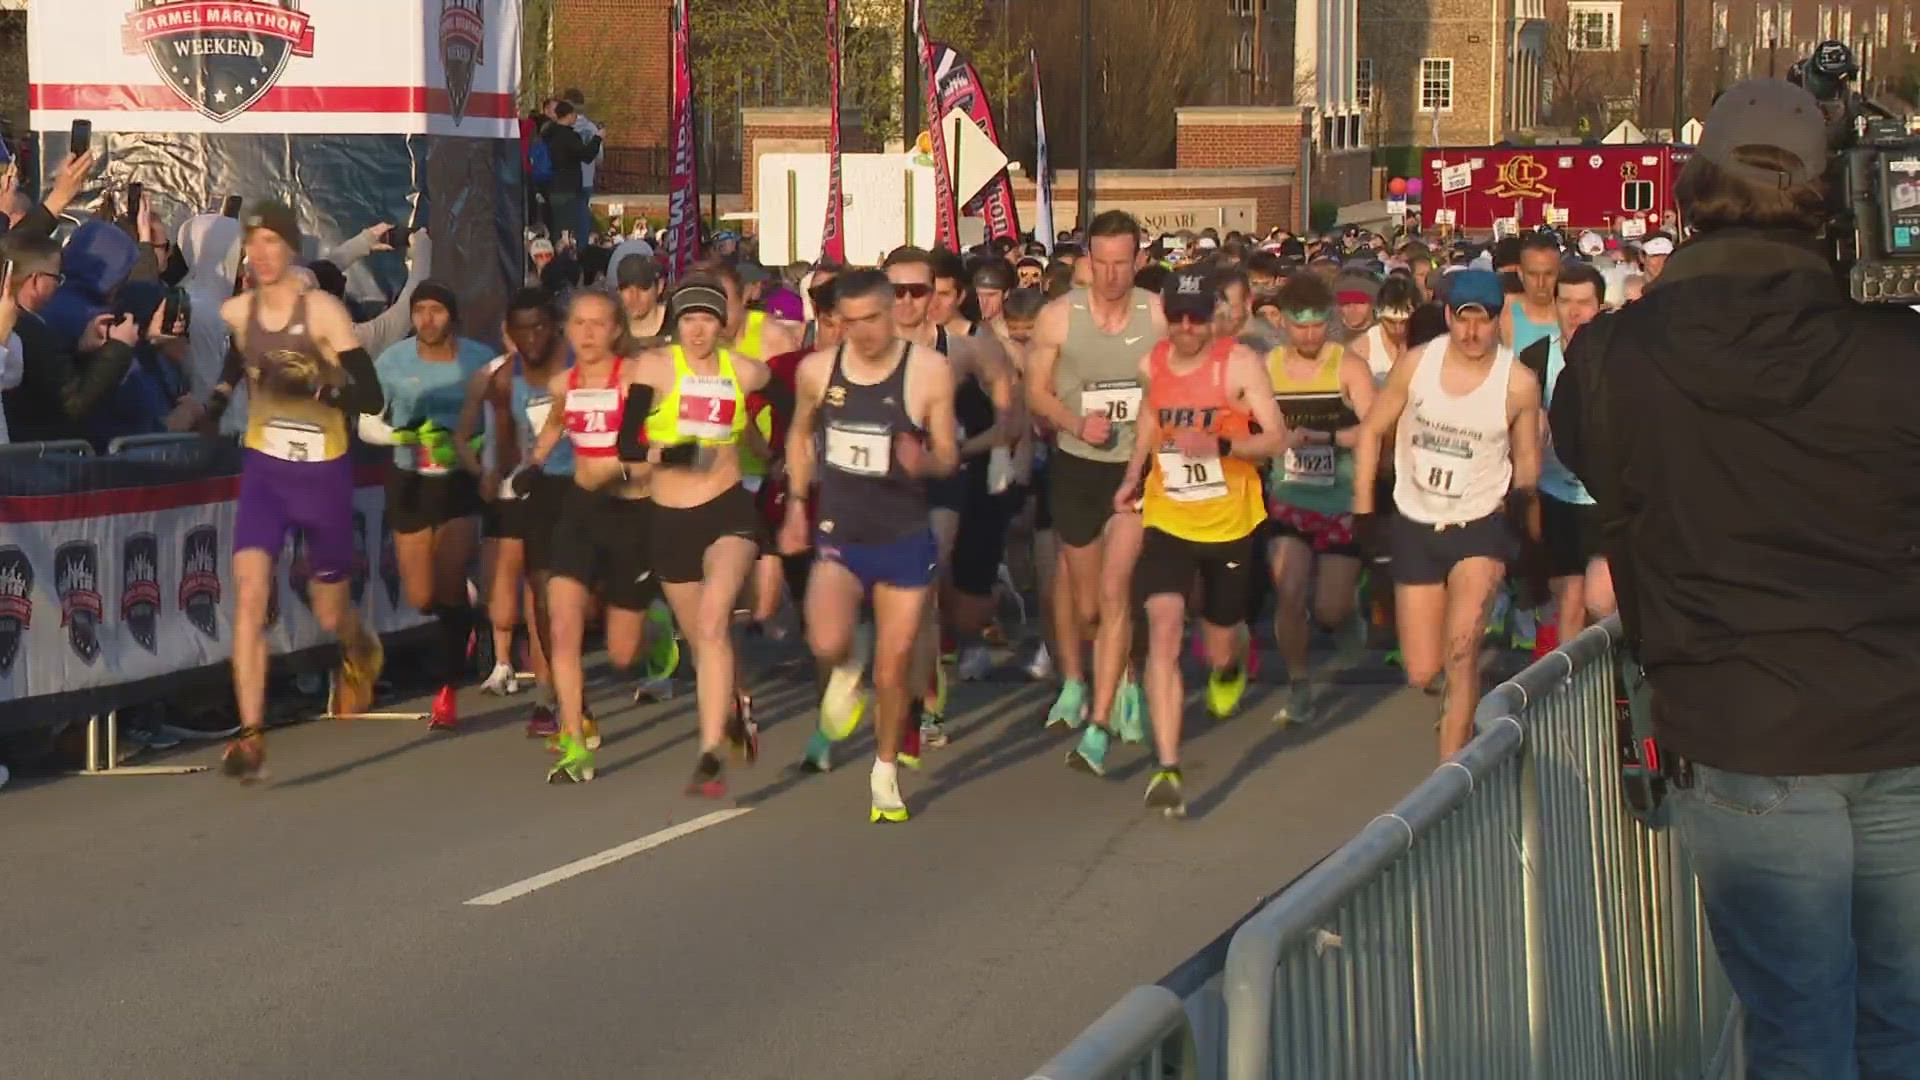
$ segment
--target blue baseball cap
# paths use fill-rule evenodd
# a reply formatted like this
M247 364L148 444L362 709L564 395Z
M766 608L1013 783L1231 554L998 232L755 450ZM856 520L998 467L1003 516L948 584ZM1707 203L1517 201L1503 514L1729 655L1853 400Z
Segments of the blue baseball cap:
M1498 316L1504 307L1505 295L1500 275L1490 270L1464 269L1445 276L1445 300L1448 310L1456 314L1469 307L1478 307L1490 316Z

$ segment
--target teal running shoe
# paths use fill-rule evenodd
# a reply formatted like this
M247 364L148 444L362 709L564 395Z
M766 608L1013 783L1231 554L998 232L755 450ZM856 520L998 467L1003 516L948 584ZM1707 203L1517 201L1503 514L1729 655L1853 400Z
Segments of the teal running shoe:
M1049 711L1046 725L1049 729L1063 724L1070 730L1076 730L1086 722L1088 713L1087 690L1086 684L1078 679L1064 682L1054 704Z
M1113 732L1123 743L1138 744L1145 742L1146 730L1144 695L1139 683L1127 676L1117 692L1114 708Z
M802 773L813 774L823 774L832 770L832 740L824 731L816 730L810 737L804 751L800 766Z
M1100 777L1105 776L1104 763L1110 744L1111 736L1105 728L1089 724L1076 746L1066 755L1069 767Z

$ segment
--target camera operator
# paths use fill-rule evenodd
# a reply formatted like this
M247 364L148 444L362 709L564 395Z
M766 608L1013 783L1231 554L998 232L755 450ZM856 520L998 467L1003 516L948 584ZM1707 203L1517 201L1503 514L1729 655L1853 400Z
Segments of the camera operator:
M1651 718L1680 836L1693 857L1716 949L1744 1006L1748 1077L1920 1077L1920 612L1920 314L1854 304L1817 240L1829 214L1823 175L1830 147L1816 98L1781 80L1747 80L1717 100L1674 194L1696 237L1677 248L1642 300L1575 334L1550 418L1559 455L1594 493L1626 630L1650 681Z

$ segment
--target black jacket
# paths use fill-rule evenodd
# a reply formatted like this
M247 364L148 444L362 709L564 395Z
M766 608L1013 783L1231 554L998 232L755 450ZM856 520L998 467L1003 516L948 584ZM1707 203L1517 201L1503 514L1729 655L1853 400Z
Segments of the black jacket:
M1670 751L1711 766L1763 775L1854 773L1920 765L1920 313L1853 304L1820 254L1800 242L1751 232L1715 233L1682 246L1641 300L1584 328L1573 339L1550 415L1557 453L1597 497L1624 615L1654 689L1655 724Z
M548 149L553 165L553 179L548 188L552 192L564 194L578 194L584 191L583 165L592 162L599 154L603 141L599 135L585 140L574 127L557 121L547 123L540 136Z
M113 399L135 356L132 349L112 339L92 353L76 354L72 345L34 313L21 311L14 331L22 343L24 367L21 384L0 396L0 408L4 408L11 441L17 443L89 438L88 418Z

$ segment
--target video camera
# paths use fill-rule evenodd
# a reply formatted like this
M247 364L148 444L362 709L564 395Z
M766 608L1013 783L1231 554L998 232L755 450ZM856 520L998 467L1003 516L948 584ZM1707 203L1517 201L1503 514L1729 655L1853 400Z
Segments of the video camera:
M1851 87L1860 72L1849 47L1841 41L1826 41L1788 71L1788 80L1808 90L1819 102L1828 123L1829 160L1827 174L1833 211L1827 232L1834 245L1835 263L1846 273L1852 297L1859 302L1909 305L1920 304L1920 118L1902 121L1867 101Z

